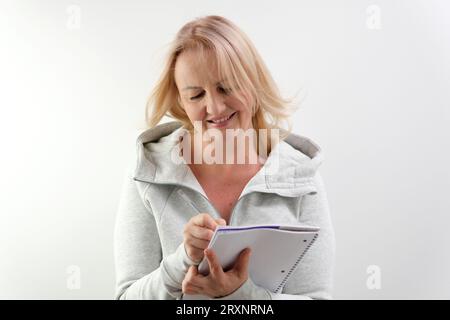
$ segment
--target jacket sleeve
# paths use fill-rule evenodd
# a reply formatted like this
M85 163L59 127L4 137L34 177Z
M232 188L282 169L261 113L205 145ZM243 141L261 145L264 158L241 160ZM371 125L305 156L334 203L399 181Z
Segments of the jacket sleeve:
M275 293L254 284L250 277L247 280L243 285L234 292L227 296L214 299L217 300L235 300L248 299L252 300L256 299L263 300L293 300L332 299L332 282L334 265L335 249L335 238L331 220L329 207L327 197L322 178L318 171L313 179L316 186L316 193L302 196L299 208L299 222L306 225L319 226L320 228L319 236L299 264L297 268L291 275L281 293Z
M115 299L180 299L182 293L181 284L190 265L195 263L187 255L182 242L174 252L162 259L162 250L156 222L150 206L143 201L138 189L137 182L133 180L132 170L128 168L119 203L114 232L114 254L116 277Z

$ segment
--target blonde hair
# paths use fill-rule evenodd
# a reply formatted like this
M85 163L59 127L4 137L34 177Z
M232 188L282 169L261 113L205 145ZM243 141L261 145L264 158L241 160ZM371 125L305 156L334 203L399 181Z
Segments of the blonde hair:
M156 126L164 116L179 120L187 130L191 131L193 127L191 122L181 105L180 98L174 75L177 58L183 51L194 50L198 51L198 59L204 59L207 53L213 52L216 62L220 79L226 79L232 86L250 93L252 104L252 124L254 129L268 129L268 142L262 143L267 155L272 148L271 143L270 129L279 129L281 140L287 137L293 128L290 117L298 108L291 104L294 99L286 99L282 97L276 84L262 59L253 44L244 32L228 19L215 15L210 15L195 19L185 24L178 32L174 40L170 43L164 68L147 102L146 111L146 121L150 128ZM287 130L282 127L282 122L287 122ZM262 153L258 148L258 154Z

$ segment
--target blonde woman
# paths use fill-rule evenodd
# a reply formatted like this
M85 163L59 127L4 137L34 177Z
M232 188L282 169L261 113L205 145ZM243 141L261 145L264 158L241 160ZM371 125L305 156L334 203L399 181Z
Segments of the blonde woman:
M137 138L137 159L133 163L124 187L118 211L115 232L116 299L181 299L195 294L212 299L330 299L334 258L334 237L325 190L318 169L322 161L321 149L308 138L291 133L290 115L296 109L290 105L291 100L283 99L267 68L251 41L234 23L220 16L205 16L191 21L182 27L171 44L163 72L149 99L146 116L150 127ZM231 270L223 270L214 252L206 249L217 225L246 225L271 223L315 225L321 228L319 237L290 277L280 293L271 292L253 282L248 272L251 250L243 250ZM211 271L206 277L198 273L197 266L204 257L208 261ZM255 134L243 136L248 143L240 144L235 141L250 131ZM158 124L165 114L176 121ZM288 130L281 127L282 122L290 124ZM227 135L230 131L237 134Z

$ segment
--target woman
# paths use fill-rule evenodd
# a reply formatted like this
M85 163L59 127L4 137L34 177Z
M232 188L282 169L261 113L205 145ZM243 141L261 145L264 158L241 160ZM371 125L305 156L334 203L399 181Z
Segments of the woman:
M249 39L236 25L221 16L206 16L187 23L178 33L170 49L165 68L149 100L146 114L150 128L137 138L137 159L132 165L123 190L118 212L115 233L116 299L181 299L186 295L200 295L215 299L330 299L334 258L334 237L326 195L318 169L322 159L320 148L308 138L293 134L279 126L281 122L288 119L294 109L281 96L265 65ZM270 223L315 225L321 228L320 235L314 245L291 275L281 293L274 293L254 283L248 273L248 265L251 258L251 250L243 250L231 270L222 270L213 251L205 250L217 225L248 225ZM197 273L197 266L203 258L207 258L211 271L207 277ZM165 114L176 121L157 125ZM242 136L247 139L245 144L236 143ZM255 133L246 136L243 132ZM226 135L230 131L236 135Z

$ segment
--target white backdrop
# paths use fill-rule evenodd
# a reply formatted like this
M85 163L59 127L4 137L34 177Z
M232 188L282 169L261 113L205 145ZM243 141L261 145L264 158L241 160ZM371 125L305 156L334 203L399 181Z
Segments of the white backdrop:
M209 14L223 15L238 24L252 39L283 92L289 96L302 89L303 105L294 120L294 131L311 138L322 147L325 159L321 169L329 199L337 242L334 297L339 299L450 298L450 209L449 141L450 131L450 4L446 1L276 1L138 1L0 1L0 139L1 144L0 189L0 299L112 299L114 291L113 228L125 168L134 151L136 135L145 128L144 111L145 101L158 75L165 46L184 23L198 16Z

